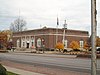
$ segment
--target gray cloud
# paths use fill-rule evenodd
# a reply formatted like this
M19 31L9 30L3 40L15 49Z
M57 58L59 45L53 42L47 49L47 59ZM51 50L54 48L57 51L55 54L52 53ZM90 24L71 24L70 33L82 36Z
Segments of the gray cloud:
M65 19L67 20L68 28L72 29L76 29L87 30L90 32L91 18L91 4L90 0L74 0L76 1L70 0L7 0L9 1L5 0L0 0L0 30L2 30L2 28L8 29L10 25L10 23L14 21L19 15L19 11L20 9L20 14L21 18L22 18L27 21L27 27L28 29L32 29L36 28L35 29L40 27L40 25L45 26L45 25L49 27L56 27L56 22L57 16L59 17L59 21L60 23L59 27L62 28L63 26L64 21ZM98 26L100 23L100 13L99 15L100 11L100 1L98 0L97 1L97 5L98 13L97 17L98 21ZM100 27L98 27L98 31L100 31ZM100 35L99 32L98 35Z

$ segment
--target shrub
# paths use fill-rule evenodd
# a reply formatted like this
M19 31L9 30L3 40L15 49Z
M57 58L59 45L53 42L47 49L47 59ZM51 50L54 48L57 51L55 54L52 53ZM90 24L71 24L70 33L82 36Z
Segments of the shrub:
M88 50L89 48L89 44L86 42L84 42L84 49Z
M0 64L0 75L7 75L6 72L6 68L4 67Z
M70 43L70 47L73 49L78 49L79 47L79 45L77 41L73 41Z
M55 47L57 49L59 49L59 51L64 49L64 47L63 43L58 42Z

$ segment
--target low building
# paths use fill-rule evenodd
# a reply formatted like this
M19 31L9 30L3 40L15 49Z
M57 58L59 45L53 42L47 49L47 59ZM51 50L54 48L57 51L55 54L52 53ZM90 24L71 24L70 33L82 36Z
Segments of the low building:
M34 48L40 47L51 48L49 49L55 48L56 43L59 42L63 42L63 38L64 38L65 46L65 48L70 48L70 43L73 41L77 41L79 43L80 47L83 47L84 46L84 42L87 42L88 44L89 40L89 35L88 31L84 31L76 30L65 29L65 35L64 34L64 29L49 28L41 28L43 29L38 29L30 30L26 31L18 32L13 33L13 41L14 47L21 48L29 48L33 47ZM63 37L65 36L65 38Z

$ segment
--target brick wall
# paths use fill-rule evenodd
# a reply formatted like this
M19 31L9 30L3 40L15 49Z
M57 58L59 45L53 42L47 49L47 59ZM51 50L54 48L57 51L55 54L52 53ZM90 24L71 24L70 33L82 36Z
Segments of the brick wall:
M56 43L56 29L54 28L47 28L43 29L39 29L31 30L20 32L13 33L13 43L16 48L16 42L19 38L20 42L21 42L21 37L27 36L25 37L29 36L32 37L33 36L34 37L35 35L35 47L37 44L37 39L40 38L41 40L44 39L43 44L44 44L46 48L54 48ZM66 30L66 35L65 40L69 41L68 42L68 46L69 48L69 43L70 45L71 41L78 41L79 43L80 40L87 41L88 43L89 39L89 35L88 31L84 31L74 30ZM58 38L58 42L62 42L63 38L63 29L58 29L58 36L57 34ZM21 43L20 44L21 47Z

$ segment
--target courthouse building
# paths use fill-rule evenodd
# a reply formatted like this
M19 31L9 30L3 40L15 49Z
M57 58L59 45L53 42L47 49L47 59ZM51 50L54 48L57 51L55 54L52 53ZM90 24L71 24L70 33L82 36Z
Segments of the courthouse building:
M89 41L89 35L88 31L75 30L65 29L65 36L64 33L64 29L49 28L40 28L42 29L27 30L28 31L17 32L13 33L13 41L14 47L21 48L29 48L33 47L35 48L44 46L46 48L51 48L49 49L55 48L56 43L59 42L63 42L63 38L64 38L65 46L65 48L69 48L70 47L70 43L73 41L77 41L79 43L80 47L83 47L85 41L86 42L88 43Z

